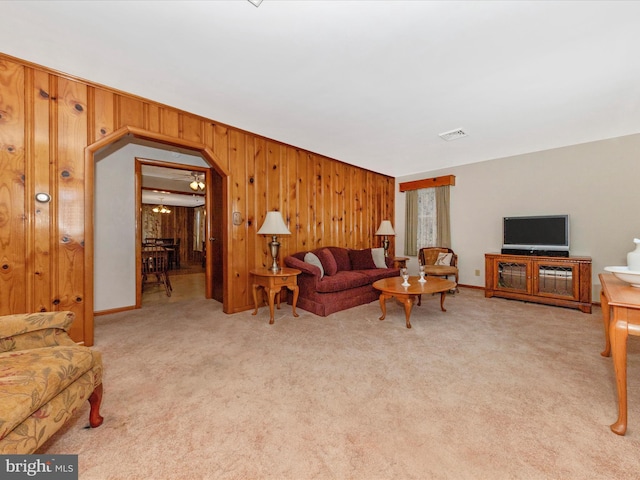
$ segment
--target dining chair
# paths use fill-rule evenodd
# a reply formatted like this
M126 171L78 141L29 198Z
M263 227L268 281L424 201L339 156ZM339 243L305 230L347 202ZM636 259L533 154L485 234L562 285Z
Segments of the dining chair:
M169 268L168 253L166 249L160 246L153 247L147 247L142 249L142 281L143 287L148 282L151 275L155 276L156 280L153 284L160 284L164 285L167 296L171 297L172 288L168 273Z

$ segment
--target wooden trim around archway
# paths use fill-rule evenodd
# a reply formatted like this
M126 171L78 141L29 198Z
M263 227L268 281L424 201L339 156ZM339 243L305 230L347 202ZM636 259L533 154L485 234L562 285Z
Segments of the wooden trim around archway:
M94 156L97 151L115 142L128 135L141 139L153 141L167 145L193 150L201 154L207 163L217 172L221 179L222 199L222 258L223 312L231 313L229 298L230 281L228 273L228 246L231 236L228 226L229 185L230 177L229 173L223 166L212 150L203 144L161 134L134 127L125 126L93 143L85 148L85 265L84 287L87 293L84 305L85 341L86 345L92 345L94 340L94 240L94 211L95 169ZM207 255L206 273L206 290L208 299L212 290L212 280L210 275L213 259ZM213 222L212 215L207 215L206 230L209 238L213 229ZM206 204L207 211L213 211L213 195L207 195ZM207 191L212 191L211 175L207 175Z

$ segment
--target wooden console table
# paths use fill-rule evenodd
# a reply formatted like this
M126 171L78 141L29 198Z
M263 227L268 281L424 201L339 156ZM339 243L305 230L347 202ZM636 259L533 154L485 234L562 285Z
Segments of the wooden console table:
M576 308L585 313L591 313L592 308L591 299L591 273L592 261L590 257L564 257L530 256L503 254L489 254L485 255L485 297L499 297L565 307Z
M601 355L608 356L612 354L615 373L618 398L618 418L610 427L613 432L619 435L625 435L627 427L627 343L628 335L640 336L640 289L632 286L618 279L611 274L599 274L601 285L601 299L605 336L605 348Z
M297 284L297 277L302 271L290 268L282 268L276 272L270 269L261 268L249 271L254 276L253 291L253 296L255 309L252 315L256 315L258 311L258 305L257 290L262 287L267 294L270 312L270 324L274 324L274 306L276 294L278 298L277 308L280 309L280 291L284 286L293 292L292 310L294 318L299 316L296 312L296 306L299 292L299 288Z

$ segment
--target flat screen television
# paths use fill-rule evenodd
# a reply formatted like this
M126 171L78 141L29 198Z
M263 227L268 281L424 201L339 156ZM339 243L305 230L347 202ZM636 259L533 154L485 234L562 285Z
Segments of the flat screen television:
M529 216L507 217L503 217L503 250L544 251L549 251L568 252L570 239L569 234L569 219L568 215L549 215L545 216Z

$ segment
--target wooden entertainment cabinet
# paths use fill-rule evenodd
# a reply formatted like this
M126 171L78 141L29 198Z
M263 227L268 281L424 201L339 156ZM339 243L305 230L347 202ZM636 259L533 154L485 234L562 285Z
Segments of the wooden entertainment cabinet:
M498 297L565 307L576 308L585 313L591 313L591 280L592 261L590 257L558 257L519 255L492 253L485 255L485 297Z

